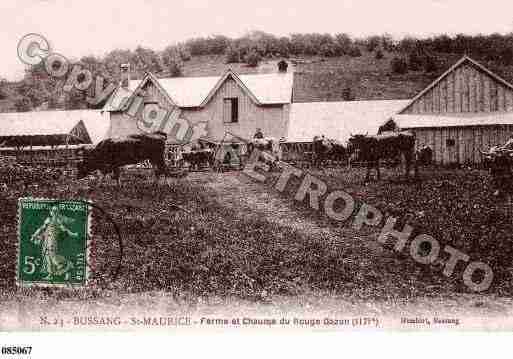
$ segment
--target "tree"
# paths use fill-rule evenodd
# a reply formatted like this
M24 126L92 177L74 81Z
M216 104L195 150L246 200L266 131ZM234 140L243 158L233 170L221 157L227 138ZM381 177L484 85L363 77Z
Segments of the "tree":
M84 109L88 108L88 104L86 100L86 95L84 92L74 89L69 92L64 94L65 98L65 103L64 101L65 109L67 110Z
M291 43L289 38L284 36L279 38L277 44L277 51L279 55L279 56L283 57L288 58L290 54Z
M417 71L421 69L423 65L423 62L421 56L420 56L418 51L412 51L408 56L408 68L413 71Z
M0 100L2 100L8 97L8 83L6 79L0 78Z
M396 50L396 45L391 35L387 33L385 33L385 34L381 36L381 40L383 49L389 52Z
M166 66L167 66L167 70L170 77L179 77L183 74L181 61L177 60L179 59L173 59L175 60L170 60Z
M337 49L334 43L325 43L321 45L320 50L320 55L324 56L325 57L329 57L336 56L337 54Z
M177 47L180 57L182 61L188 61L192 58L190 50L185 44L178 44Z
M442 34L433 38L433 50L437 52L446 53L450 53L451 51L451 47L452 39L448 36L446 34Z
M349 49L348 55L352 57L358 57L362 56L362 55L361 51L359 47L355 45L353 45L350 50Z
M182 58L180 50L177 46L169 46L161 52L161 56L163 65L166 70L171 77L178 77L182 75L182 71L183 65Z
M503 64L507 66L513 65L513 47L511 46L505 45L507 46L500 50L500 59L502 63Z
M380 36L371 36L366 39L365 38L366 47L367 51L372 52L379 46L380 46L381 40Z
M438 65L437 59L433 56L429 55L426 55L424 61L424 68L425 72L434 72L438 71L439 66Z
M340 33L335 35L335 39L334 39L336 47L337 47L339 56L340 55L347 54L350 52L351 48L353 45L353 43L351 39L348 34L342 33Z
M103 62L106 72L103 74L105 79L111 82L118 82L120 78L120 65L126 63L130 63L131 67L131 72L136 71L135 64L131 63L133 56L131 50L117 49L110 52L103 58Z
M160 73L163 69L160 56L153 50L139 46L135 50L130 59L130 64L133 65L134 69L141 75L146 72Z
M240 62L240 54L238 49L234 46L230 46L226 51L225 63L229 64L232 63L236 63Z
M391 62L391 68L393 73L398 74L404 74L408 72L408 64L404 58L400 57L394 57Z
M260 61L261 61L261 57L259 53L254 50L250 51L252 52L249 52L245 59L245 62L251 67L257 67Z

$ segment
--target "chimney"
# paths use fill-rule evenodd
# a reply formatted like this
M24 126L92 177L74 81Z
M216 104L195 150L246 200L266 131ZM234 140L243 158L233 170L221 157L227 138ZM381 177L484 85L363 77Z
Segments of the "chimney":
M130 75L130 64L126 63L120 65L121 75L121 81L120 83L121 87L126 88L124 89L129 89Z

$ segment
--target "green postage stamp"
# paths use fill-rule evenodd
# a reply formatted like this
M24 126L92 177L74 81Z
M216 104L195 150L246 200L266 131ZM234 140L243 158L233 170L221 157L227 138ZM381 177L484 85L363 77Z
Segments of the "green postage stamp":
M78 287L87 285L88 271L88 243L90 239L90 207L86 202L70 200L60 200L21 198L18 203L18 241L17 284L24 286L38 285L47 286L67 286Z

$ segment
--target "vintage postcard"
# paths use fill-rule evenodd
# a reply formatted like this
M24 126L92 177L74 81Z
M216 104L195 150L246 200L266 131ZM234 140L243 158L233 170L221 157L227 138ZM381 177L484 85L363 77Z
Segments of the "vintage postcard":
M262 0L251 4L233 1L212 2L27 0L22 2L4 1L0 6L2 56L0 63L0 332L100 332L139 331L156 333L272 331L288 333L406 331L412 332L513 331L513 7L507 0L476 3L456 0L299 2ZM19 347L6 346L5 354L23 354Z

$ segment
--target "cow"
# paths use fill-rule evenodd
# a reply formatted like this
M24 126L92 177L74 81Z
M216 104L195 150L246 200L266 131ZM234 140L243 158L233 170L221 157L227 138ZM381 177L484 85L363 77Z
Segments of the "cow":
M512 169L513 165L513 141L509 140L505 145L491 147L488 152L480 151L483 156L483 166L488 169L492 179L492 183L496 190L493 194L497 196L502 193L508 193L511 189L511 181L513 177Z
M315 136L312 142L312 164L318 167L322 166L326 161L341 162L347 160L347 153L346 149L343 144L338 141L331 139L327 139L323 137Z
M156 177L163 174L167 176L167 170L164 159L165 145L167 135L162 132L154 132L156 133L136 134L120 139L115 139L109 138L100 142L92 149L85 152L83 161L78 164L78 179L83 178L92 172L98 170L104 175L112 172L119 185L120 167L127 165L139 163L148 160L154 169Z
M374 136L362 135L352 135L348 142L348 152L351 154L357 154L358 159L366 163L367 167L367 171L365 181L369 181L371 169L375 168L377 172L377 179L380 180L380 160L385 159L396 159L403 154L405 161L405 175L408 180L409 177L410 167L413 162L414 168L414 174L417 178L418 172L415 149L415 135L408 131L402 131L400 132L385 132Z
M428 146L425 145L417 151L417 158L418 162L422 165L430 165L432 164L433 156L433 150Z
M189 152L183 152L182 154L183 160L189 164L191 169L195 168L199 170L203 166L213 166L214 160L214 151L211 149L196 149L198 150L193 150Z

